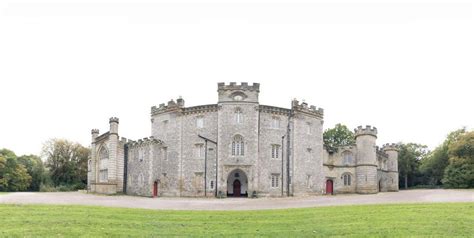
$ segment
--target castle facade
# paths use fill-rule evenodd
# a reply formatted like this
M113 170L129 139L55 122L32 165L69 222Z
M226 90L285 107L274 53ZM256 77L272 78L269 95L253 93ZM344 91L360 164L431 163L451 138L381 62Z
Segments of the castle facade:
M260 85L256 83L250 85L246 83L218 83L218 103L187 108L182 98L151 108L151 137L131 141L118 135L119 118L112 117L109 121L110 131L100 135L97 129L92 129L91 159L88 165L88 191L108 194L121 193L143 196L216 196L220 197L285 196L297 196L342 193L376 193L380 191L398 191L398 168L397 163L398 151L395 144L385 145L380 149L376 146L377 128L369 126L355 128L355 145L340 148L336 151L328 151L323 144L323 109L293 100L290 109L259 104Z

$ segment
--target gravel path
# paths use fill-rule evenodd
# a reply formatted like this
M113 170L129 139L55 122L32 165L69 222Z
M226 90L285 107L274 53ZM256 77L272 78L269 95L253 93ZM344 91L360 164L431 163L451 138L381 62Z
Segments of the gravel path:
M452 202L474 202L474 190L446 190L439 189L435 190L412 190L388 193L382 193L370 195L361 195L353 194L347 195L325 196L282 198L261 198L257 199L237 198L216 199L212 198L150 198L119 195L121 196L111 196L88 194L80 192L64 192L50 193L28 192L9 193L4 195L0 195L0 203L9 204L47 204L70 205L91 205L115 207L138 208L164 210L252 210L293 208L346 205L367 204L415 203Z

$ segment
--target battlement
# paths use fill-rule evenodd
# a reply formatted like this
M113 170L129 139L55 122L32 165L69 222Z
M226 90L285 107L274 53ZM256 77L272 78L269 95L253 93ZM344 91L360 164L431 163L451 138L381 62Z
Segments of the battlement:
M99 129L92 129L91 132L91 134L99 134Z
M172 111L182 109L180 108L184 108L185 102L180 96L175 103L174 99L171 99L167 104L163 103L159 104L159 106L152 106L151 109L151 114L153 115L158 114L164 112Z
M218 91L225 90L233 90L250 91L254 91L259 92L260 86L260 84L258 83L254 83L251 85L250 85L246 82L242 82L240 85L235 82L230 82L228 85L222 82L221 82L219 83L218 84Z
M116 122L114 123L119 123L119 118L115 117L111 117L109 120L109 124L110 123Z
M366 125L366 126L364 129L362 126L358 126L355 130L354 128L355 137L357 137L363 135L371 135L375 137L377 137L377 128L375 127L369 126L371 125Z
M386 153L385 152L382 147L381 149L379 146L376 146L376 150L377 158L388 158L388 154Z
M382 148L383 151L399 151L398 145L394 143L386 143L388 144L384 144Z
M124 141L127 141L127 144L129 147L130 148L138 147L147 145L156 144L163 144L164 142L158 139L156 139L152 136L141 139L137 140L138 141L128 140L128 141L126 140Z
M309 105L305 102L303 102L300 104L298 100L294 99L292 101L292 109L295 111L304 112L309 114L314 115L318 117L323 118L324 114L324 109L322 108L317 108L317 107L313 105Z

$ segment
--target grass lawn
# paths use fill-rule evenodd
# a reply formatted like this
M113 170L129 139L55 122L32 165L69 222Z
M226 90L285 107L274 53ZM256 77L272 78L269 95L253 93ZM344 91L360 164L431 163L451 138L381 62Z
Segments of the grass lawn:
M9 194L7 192L0 192L0 196L2 195Z
M0 225L0 237L11 236L29 237L46 236L59 236L63 237L76 236L197 236L262 236L273 237L330 236L441 236L446 237L474 235L474 203L439 203L433 204L383 205L345 206L295 209L252 211L164 211L83 206L9 205L0 205L1 220Z

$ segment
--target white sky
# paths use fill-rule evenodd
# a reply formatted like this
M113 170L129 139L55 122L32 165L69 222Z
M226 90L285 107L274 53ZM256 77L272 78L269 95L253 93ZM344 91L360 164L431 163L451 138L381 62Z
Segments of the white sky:
M108 117L115 116L120 118L119 134L134 139L150 136L150 107L183 95L187 106L217 103L217 82L261 82L260 104L289 107L292 98L304 99L309 103L325 109L325 129L339 122L348 125L351 129L359 125L375 125L379 130L378 144L403 141L427 144L432 148L441 143L447 133L463 126L474 128L474 26L472 1L445 0L441 1L398 0L358 1L242 0L188 1L112 1L94 0L10 1L0 0L0 146L14 150L17 154L40 153L42 143L51 138L65 138L89 146L91 128L98 128L102 133L108 130Z

